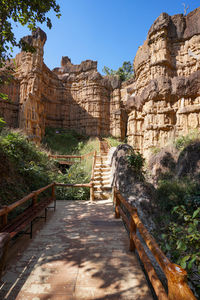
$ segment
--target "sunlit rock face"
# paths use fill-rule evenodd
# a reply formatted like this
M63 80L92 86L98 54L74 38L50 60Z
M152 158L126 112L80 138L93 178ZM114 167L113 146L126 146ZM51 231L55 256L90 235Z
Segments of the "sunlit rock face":
M80 133L92 136L100 136L111 135L121 138L125 137L127 117L121 98L120 88L121 83L118 77L101 76L97 71L97 61L86 60L79 65L74 65L68 57L62 57L60 68L56 68L52 71L43 63L43 49L46 38L46 34L39 28L32 35L23 38L36 48L35 53L28 53L22 52L18 54L12 64L14 70L13 74L14 78L5 91L9 93L9 98L18 103L19 112L18 121L19 127L25 130L29 137L39 143L44 134L46 126L59 127L73 129ZM17 89L18 87L18 98L14 100ZM17 81L17 88L13 87L15 86ZM4 117L6 113L2 113Z
M166 13L162 13L150 28L147 38L143 45L139 48L134 61L135 81L126 88L126 106L128 113L128 126L127 131L128 139L128 143L141 152L147 157L152 147L161 147L167 144L171 140L179 135L186 134L192 129L196 128L200 128L200 7L186 16L180 15L170 16Z
M90 136L104 135L112 135L123 139L127 135L128 143L147 157L151 152L152 147L163 147L170 141L178 136L187 134L191 129L200 128L200 7L186 16L180 15L170 16L163 12L150 28L146 41L138 50L134 62L135 77L122 84L117 76L102 76L97 70L97 61L87 60L75 66L67 56L62 57L61 66L51 71L43 62L43 49L46 38L46 34L40 29L24 39L35 47L36 51L32 53L20 52L11 64L14 70L13 75L14 79L8 84L0 87L0 92L6 92L12 100L12 104L0 101L0 116L4 116L9 125L24 129L30 138L39 142L44 134L46 126L69 128Z

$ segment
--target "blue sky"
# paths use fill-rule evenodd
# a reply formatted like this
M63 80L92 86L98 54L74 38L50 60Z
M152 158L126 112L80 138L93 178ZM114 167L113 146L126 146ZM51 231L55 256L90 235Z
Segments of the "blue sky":
M145 40L149 29L153 22L163 11L171 15L178 14L184 12L183 1L175 0L160 1L156 0L136 0L56 0L61 8L61 18L57 19L53 13L49 13L53 26L50 31L45 25L39 25L47 34L47 40L44 50L44 61L50 69L60 66L61 56L69 56L73 64L79 64L82 60L90 59L98 61L98 69L101 73L103 67L107 66L113 69L118 69L124 61L133 61L138 48ZM185 0L185 4L189 6L187 13L200 6L199 0ZM14 28L15 33L18 38L31 33L25 28L19 26ZM19 49L14 49L14 55L19 52Z

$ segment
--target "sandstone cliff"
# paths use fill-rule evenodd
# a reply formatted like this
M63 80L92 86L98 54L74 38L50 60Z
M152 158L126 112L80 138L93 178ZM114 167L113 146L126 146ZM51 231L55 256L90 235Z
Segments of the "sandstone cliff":
M149 150L153 147L161 147L167 144L169 140L183 134L187 134L189 130L200 127L200 7L186 16L181 15L177 15L170 17L167 13L162 13L153 24L148 33L147 39L141 47L139 48L134 61L135 79L134 83L125 88L124 96L128 113L128 127L127 129L128 141L133 147L148 156Z
M134 61L135 78L122 84L117 77L109 76L103 76L97 72L97 62L89 60L83 62L79 65L73 65L67 55L61 59L61 67L51 70L43 63L43 47L46 40L46 34L39 29L31 36L25 37L36 49L35 53L21 53L16 56L13 75L14 79L10 85L1 87L1 91L7 92L15 104L15 113L11 104L0 101L1 115L6 116L8 124L19 122L19 127L25 129L28 135L36 141L40 141L46 126L61 127L72 129L87 135L111 135L121 138L128 136L128 143L148 157L153 147L162 147L177 136L187 134L191 129L200 128L200 7L186 16L180 15L170 16L164 12L159 16L150 29L146 40L143 45L139 48Z
M39 27L32 35L23 38L36 48L35 53L28 53L22 52L16 56L15 61L12 66L14 80L6 88L1 86L1 91L9 94L9 98L13 101L18 87L18 100L16 101L19 105L19 127L25 130L29 137L39 143L45 131L46 126L69 128L90 136L99 136L112 135L121 138L125 138L126 124L127 118L121 99L120 88L121 84L118 77L103 77L97 71L97 62L89 60L84 61L79 65L73 65L68 57L62 57L60 68L56 68L52 71L43 63L43 49L46 39L46 35ZM6 117L7 124L11 124L11 119ZM1 109L1 115L6 116L5 112ZM17 81L17 88L13 84Z

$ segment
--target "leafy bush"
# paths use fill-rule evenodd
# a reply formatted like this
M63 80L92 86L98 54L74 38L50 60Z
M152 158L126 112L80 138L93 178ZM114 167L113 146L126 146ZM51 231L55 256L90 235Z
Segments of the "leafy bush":
M79 142L75 150L79 155L83 155L91 152L97 150L95 151L99 152L99 144L98 139L94 138L89 138L89 139Z
M90 182L91 172L92 161L90 160L86 160L85 162L73 164L68 170L66 174L60 174L57 178L58 182L60 182L68 184L85 183L89 183ZM90 197L90 192L89 188L82 187L80 188L73 187L71 188L61 187L57 187L56 191L57 199L80 200L88 200Z
M3 120L4 119L0 117L0 133L4 127L6 124L7 123Z
M144 165L145 161L145 160L142 155L142 154L138 153L140 152L134 152L134 151L129 155L127 156L127 160L129 165L134 169L136 173L141 173L143 170Z
M119 140L118 139L111 136L104 139L107 140L111 147L116 147L121 144L123 144L123 142Z
M182 136L178 137L175 141L175 146L178 150L182 150L192 142L199 139L200 138L200 134L198 130L196 129L192 130L185 136Z
M158 183L158 187L156 192L157 204L162 210L167 212L174 208L175 206L180 205L186 205L188 210L192 211L197 208L199 203L200 203L200 189L198 183L194 180L191 179L187 177L180 179L175 179L173 178L161 180Z
M176 221L172 221L168 224L162 229L163 233L161 235L161 245L163 250L168 253L173 261L178 264L183 268L187 270L189 275L193 282L197 284L197 288L196 291L200 297L200 286L199 282L200 276L200 229L199 223L200 219L200 207L191 213L189 213L184 205L179 205L181 206L176 206L171 210L171 214L175 216Z
M45 131L45 135L42 141L43 145L49 150L53 153L64 154L75 154L79 153L77 148L80 141L83 141L87 139L87 137L85 137L72 130L68 130L59 128L52 128L48 127Z
M54 161L49 161L47 153L33 143L28 141L27 137L19 132L9 131L6 130L1 133L0 138L0 150L1 156L0 165L1 173L3 169L4 171L3 175L0 179L2 204L8 204L20 199L20 198L34 190L46 185L55 180L58 170L55 165ZM7 170L7 176L5 170L5 166Z

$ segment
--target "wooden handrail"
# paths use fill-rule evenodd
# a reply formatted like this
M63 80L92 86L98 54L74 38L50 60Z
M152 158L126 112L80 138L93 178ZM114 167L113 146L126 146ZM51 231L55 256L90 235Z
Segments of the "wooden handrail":
M96 162L96 159L97 151L94 151L93 161L92 168L90 183L91 184L90 193L90 200L93 201L94 201L94 170Z
M159 300L197 300L189 287L187 283L187 272L179 266L171 262L165 255L159 247L155 240L150 234L142 223L137 213L137 209L131 206L124 198L118 190L114 187L115 218L119 218L121 216L127 225L129 229L130 233L130 250L133 251L136 249L143 263L156 294ZM168 285L168 296L166 293L147 255L141 242L136 234L137 230L138 230L144 241L151 252L162 269L167 279ZM121 202L128 211L130 215L130 221L120 206Z
M82 156L80 155L49 155L49 157L54 158L80 158L80 160Z
M83 184L69 184L59 183L55 183L55 186L72 187L91 187L91 183Z
M92 156L94 155L94 151L92 151L88 153L83 155L49 155L50 158L61 159L59 158L70 159L74 159L79 158L81 160L85 159L87 157Z
M72 184L56 183L52 183L35 191L32 192L21 199L15 202L8 206L4 206L1 210L0 208L0 217L3 217L3 225L6 225L7 223L7 215L12 211L19 206L23 204L27 201L31 199L35 199L32 204L33 206L36 205L37 200L37 196L46 190L50 188L52 188L52 192L51 196L54 200L55 196L55 192L54 188L57 186L68 187L86 187L90 188L92 187L92 183L90 182L91 183Z
M13 210L26 202L31 199L33 199L32 206L36 205L37 200L37 196L47 189L52 188L52 198L54 198L54 193L53 189L55 185L55 183L52 183L48 185L37 190L32 192L26 196L19 200L15 202L8 206L6 206L0 210L0 216L4 217L3 218L3 225L6 225L8 221L7 218L8 214L13 211Z

